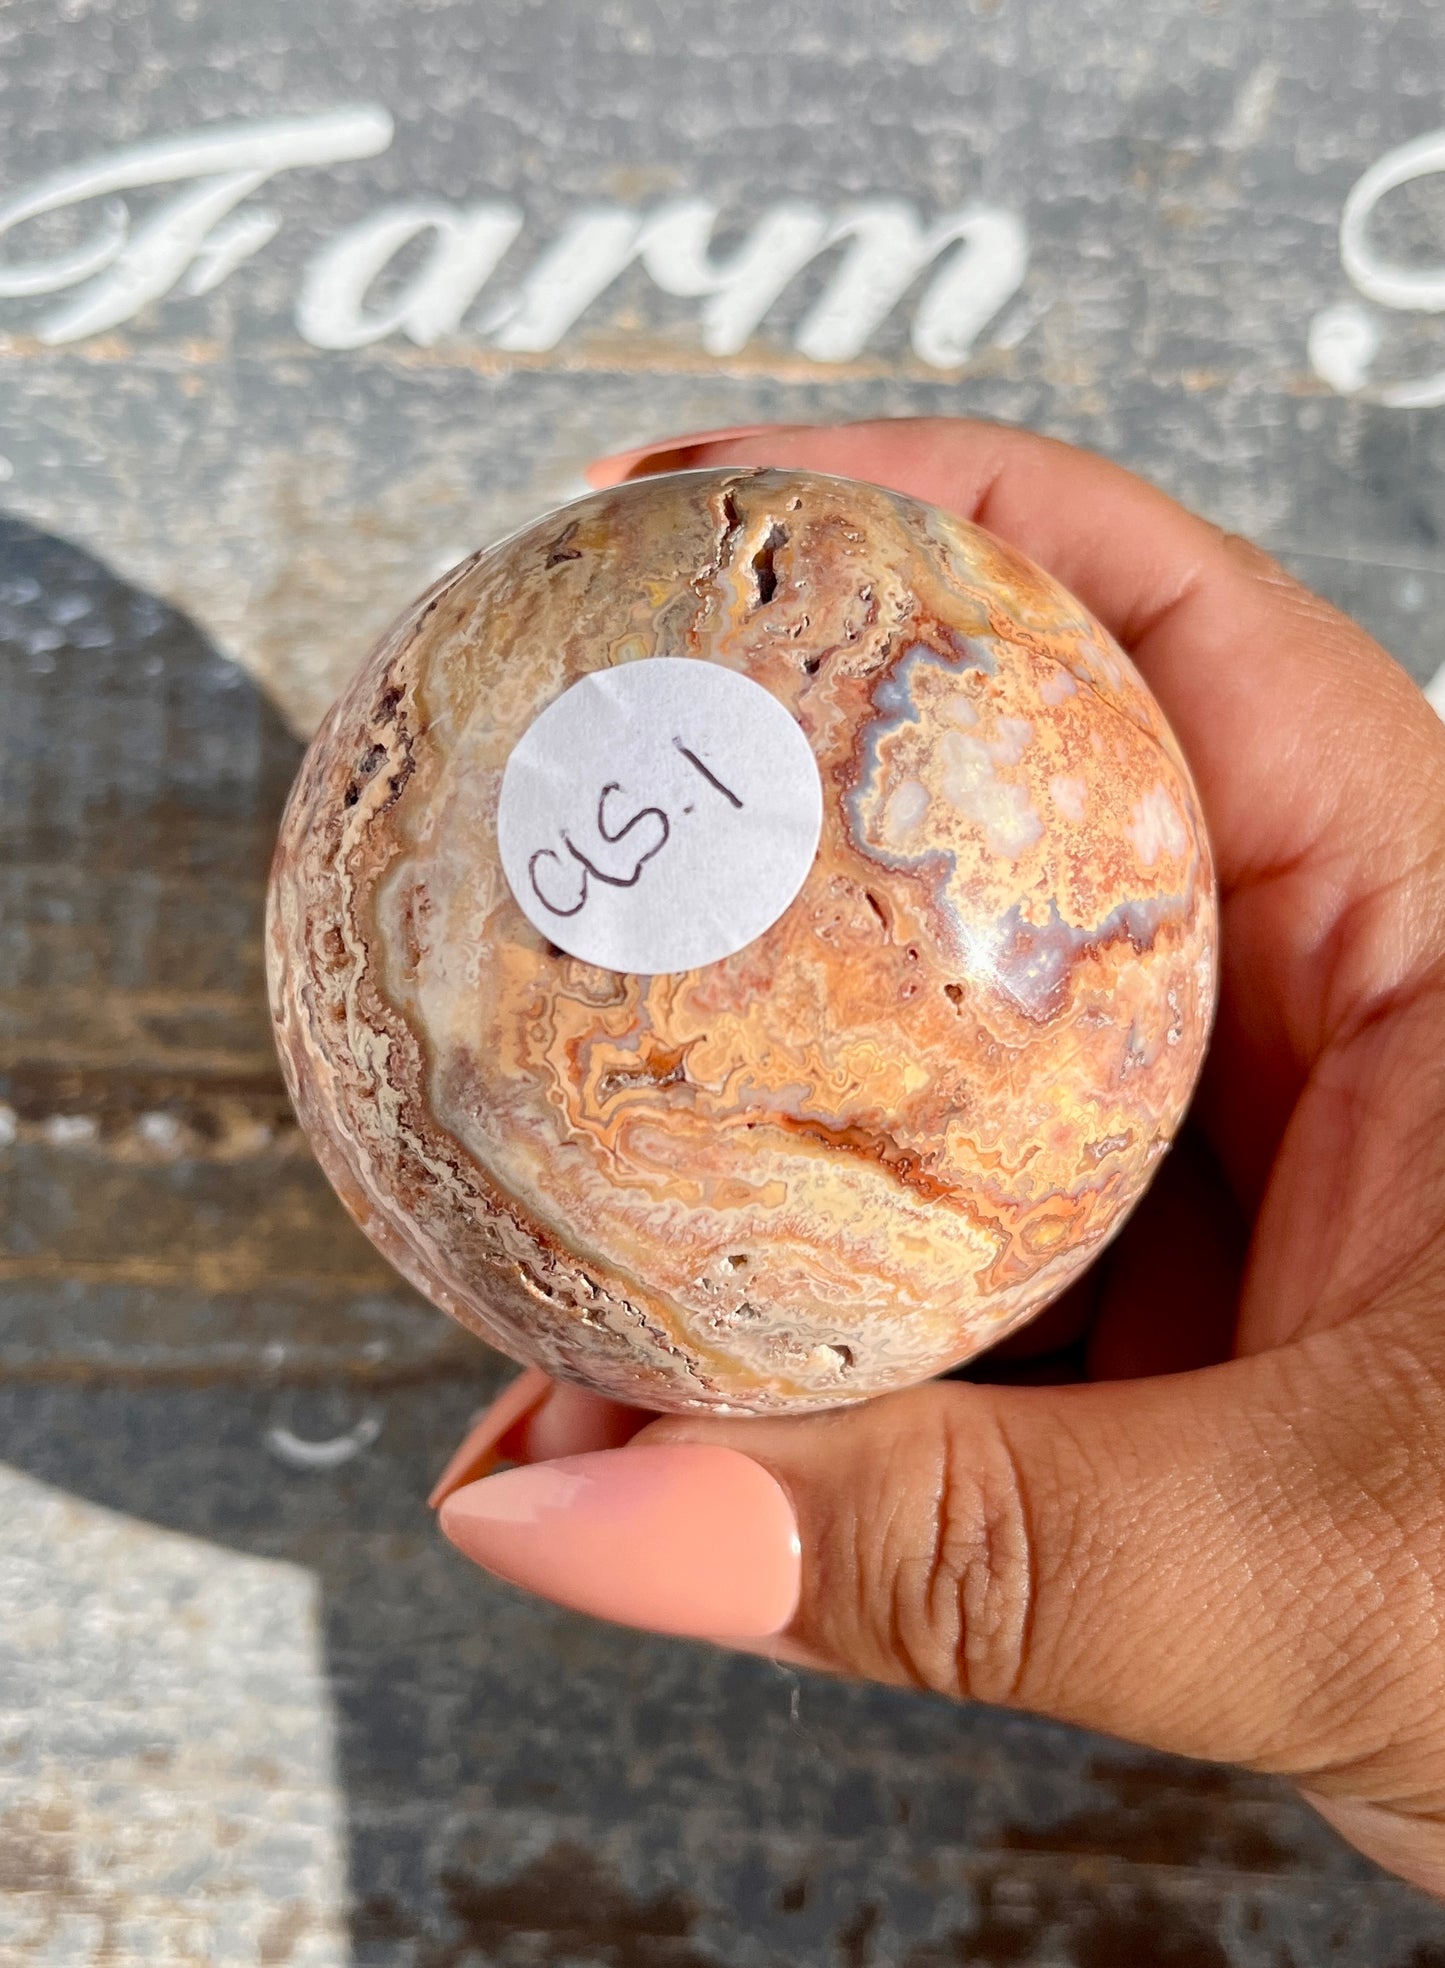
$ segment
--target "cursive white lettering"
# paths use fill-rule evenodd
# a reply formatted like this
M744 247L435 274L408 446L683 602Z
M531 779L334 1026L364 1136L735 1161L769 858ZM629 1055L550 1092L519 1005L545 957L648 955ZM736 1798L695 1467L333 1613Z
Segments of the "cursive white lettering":
M610 286L634 257L642 230L642 220L634 211L604 206L579 213L535 263L514 300L499 307L485 320L484 329L495 332L496 346L512 352L543 352L555 346L587 308Z
M834 279L801 324L794 341L800 352L816 361L832 363L856 358L914 281L950 243L960 242L960 251L946 264L921 302L912 330L915 351L933 366L948 367L965 360L979 331L1017 290L1027 265L1026 239L1021 221L1007 213L973 209L948 216L925 228L912 207L903 201L881 200L859 205L832 226L825 245L848 241L850 247Z
M499 347L536 353L556 346L587 308L637 259L663 292L705 300L702 337L709 354L731 354L743 347L790 282L824 251L845 244L843 261L796 331L793 346L818 363L835 364L856 358L914 281L951 245L957 246L921 299L913 324L914 351L933 366L950 368L966 360L978 333L1016 291L1027 268L1027 235L1016 215L974 207L924 227L913 208L902 201L866 201L831 223L819 209L801 201L785 201L764 214L742 246L720 267L712 262L707 249L719 215L717 206L701 198L672 202L646 218L622 208L601 208L580 215L538 260L512 303L488 321Z
M64 169L0 205L0 239L29 219L101 198L106 200L101 228L83 247L47 261L0 265L0 296L48 294L85 282L78 296L40 321L37 333L46 343L66 343L113 327L172 289L200 257L201 269L195 291L205 291L274 234L277 221L258 213L220 233L216 228L241 200L281 170L368 157L385 149L392 139L392 120L382 108L365 106L314 116L231 126L135 146ZM121 191L191 179L199 179L133 229Z
M343 231L313 259L305 275L297 310L297 326L304 339L323 349L348 349L370 344L400 330L424 348L457 330L466 311L522 229L523 215L514 207L498 203L456 208L431 201L390 207ZM402 248L427 231L434 237L423 265L385 307L367 309L364 303L369 288Z
M739 352L748 342L785 288L821 251L831 230L827 213L805 201L783 201L763 213L742 245L720 266L714 263L708 251L719 214L717 205L700 197L665 204L650 217L639 242L639 256L654 284L672 296L702 299L701 328L704 349L719 357Z
M966 361L978 336L1019 288L1029 260L1025 230L1017 215L990 207L971 206L927 223L903 200L868 199L836 216L806 199L781 199L757 214L737 245L714 253L720 206L707 198L686 196L645 211L607 204L577 212L479 322L499 350L537 354L555 348L630 265L638 264L662 293L698 301L701 342L710 355L727 356L743 350L794 280L823 255L838 257L792 336L799 353L823 365L854 360L920 277L932 273L913 312L912 348L930 366L948 368ZM0 263L0 297L21 298L75 290L36 325L41 340L65 344L116 326L175 289L195 297L209 293L274 237L280 222L273 212L240 204L280 171L375 156L392 141L392 120L383 108L364 105L319 115L227 126L139 144L62 169L0 203L0 242L32 219L99 201L98 223L83 244L45 258ZM455 334L523 231L523 214L510 203L416 200L388 205L340 231L312 257L303 274L295 318L302 338L319 349L354 350L402 333L424 348ZM166 185L181 187L135 220L122 193ZM420 258L394 272L399 255L425 240Z
M1435 130L1390 151L1361 175L1346 199L1340 224L1340 252L1342 267L1360 294L1380 307L1398 311L1445 313L1445 268L1404 266L1383 256L1370 237L1370 225L1383 199L1391 192L1425 177L1445 172L1445 130ZM1383 340L1378 322L1359 302L1344 302L1322 309L1311 322L1307 344L1312 368L1321 379L1343 394L1368 392L1374 400L1390 408L1415 409L1445 407L1445 368L1418 378L1385 383L1372 373Z
M1445 310L1445 268L1409 268L1385 259L1369 241L1368 225L1385 194L1426 176L1445 171L1445 130L1434 131L1390 151L1362 175L1348 196L1341 216L1340 251L1343 268L1357 289L1368 298L1388 308L1433 312Z

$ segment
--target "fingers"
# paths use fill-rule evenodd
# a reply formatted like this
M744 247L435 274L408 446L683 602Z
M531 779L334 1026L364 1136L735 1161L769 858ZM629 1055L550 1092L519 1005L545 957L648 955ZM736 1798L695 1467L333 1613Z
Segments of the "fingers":
M506 1453L512 1436L549 1395L554 1384L540 1369L530 1368L507 1384L487 1408L474 1417L467 1433L447 1461L428 1498L429 1507L437 1508L451 1492L490 1473L500 1461L513 1459Z
M645 1432L639 1445L684 1442L745 1451L776 1480L792 1504L801 1554L797 1607L781 1635L783 1656L889 1682L1029 1709L1171 1752L1246 1765L1304 1781L1320 1809L1380 1860L1437 1891L1445 1880L1445 1669L1439 1647L1445 1538L1436 1506L1445 1413L1439 1364L1397 1351L1400 1331L1381 1321L1321 1335L1295 1348L1169 1379L1057 1389L980 1388L950 1382L818 1419L705 1425L668 1419Z
M564 1382L552 1382L550 1395L531 1415L510 1444L510 1460L522 1464L623 1446L653 1419L650 1413L626 1406L604 1396Z
M1445 1673L1438 1637L1445 1608L1445 1530L1434 1502L1445 1419L1445 1346L1409 1348L1404 1325L1382 1316L1275 1353L1186 1375L1101 1386L1020 1389L940 1383L851 1410L794 1420L659 1420L620 1448L585 1448L595 1416L564 1442L564 1456L469 1483L444 1500L440 1524L458 1549L505 1580L593 1616L729 1644L795 1664L1028 1709L1160 1749L1292 1776L1339 1831L1378 1861L1431 1890L1445 1891Z
M1445 1840L1439 1819L1432 1815L1415 1815L1401 1809L1348 1798L1327 1797L1305 1789L1305 1797L1340 1836L1377 1863L1436 1896L1445 1897Z
M658 1421L627 1447L506 1472L455 1492L442 1507L442 1528L475 1561L529 1589L592 1614L667 1631L741 1640L854 1675L1025 1708L1169 1750L1292 1774L1326 1792L1358 1779L1384 1740L1442 1712L1445 1666L1437 1657L1442 1535L1404 1458L1445 1429L1445 1398L1432 1374L1398 1374L1391 1348L1353 1332L1323 1334L1303 1347L1170 1379L1068 1388L998 1388L944 1382L849 1410L796 1420Z
M475 1417L465 1437L447 1461L428 1498L429 1507L436 1509L455 1491L488 1475L502 1463L525 1463L622 1446L652 1418L647 1414L582 1388L554 1380L534 1366L513 1379L484 1411Z

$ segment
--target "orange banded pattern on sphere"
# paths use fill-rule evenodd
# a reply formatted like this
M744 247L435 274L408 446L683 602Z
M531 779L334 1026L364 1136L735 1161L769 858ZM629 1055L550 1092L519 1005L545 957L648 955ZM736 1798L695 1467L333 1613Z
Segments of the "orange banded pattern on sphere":
M1188 770L1156 704L1118 645L1057 583L974 525L879 488L805 473L732 468L627 483L552 514L448 574L391 633L332 710L303 765L277 845L267 947L279 1047L302 1122L345 1204L391 1260L432 1300L508 1353L641 1406L765 1412L842 1404L920 1380L980 1351L1059 1294L1119 1226L1182 1121L1209 1034L1215 987L1216 902L1208 841ZM729 957L693 970L648 978L569 957L523 915L499 863L496 808L507 759L535 718L584 674L659 656L723 665L757 682L786 708L810 744L824 791L821 842L800 892L767 931Z

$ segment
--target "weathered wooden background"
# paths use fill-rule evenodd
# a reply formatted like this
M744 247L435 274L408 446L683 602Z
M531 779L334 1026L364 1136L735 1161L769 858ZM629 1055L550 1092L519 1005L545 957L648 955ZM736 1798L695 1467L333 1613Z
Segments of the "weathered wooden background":
M400 1287L343 1220L287 1116L263 1011L257 935L269 839L306 727L373 634L443 563L575 488L588 454L666 430L759 419L968 409L1022 420L1109 451L1272 547L1434 679L1445 607L1445 38L1438 0L745 0L727 9L695 0L247 0L11 0L0 12L0 1870L0 1962L399 1968L1022 1964L1029 1968L1425 1968L1445 1963L1445 1914L1355 1858L1274 1785L1152 1758L1040 1723L797 1679L760 1664L590 1626L493 1587L438 1543L420 1499L455 1434L503 1369Z

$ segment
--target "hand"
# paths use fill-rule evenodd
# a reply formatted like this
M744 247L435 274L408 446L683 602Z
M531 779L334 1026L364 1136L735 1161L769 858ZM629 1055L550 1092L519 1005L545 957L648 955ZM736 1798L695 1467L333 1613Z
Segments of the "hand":
M1355 625L1292 581L1267 557L1101 459L1005 427L938 420L772 430L676 441L596 467L595 482L685 466L748 463L814 468L882 483L969 516L1019 547L1076 592L1131 653L1171 718L1200 786L1221 872L1221 1015L1190 1127L1130 1226L1087 1280L1031 1332L1073 1342L1086 1378L1071 1385L936 1383L851 1410L792 1420L651 1419L526 1375L450 1474L442 1528L475 1560L555 1600L628 1622L705 1636L838 1672L1033 1710L1173 1752L1286 1774L1359 1849L1422 1886L1445 1893L1445 728L1401 669ZM497 1442L526 1467L456 1489Z

